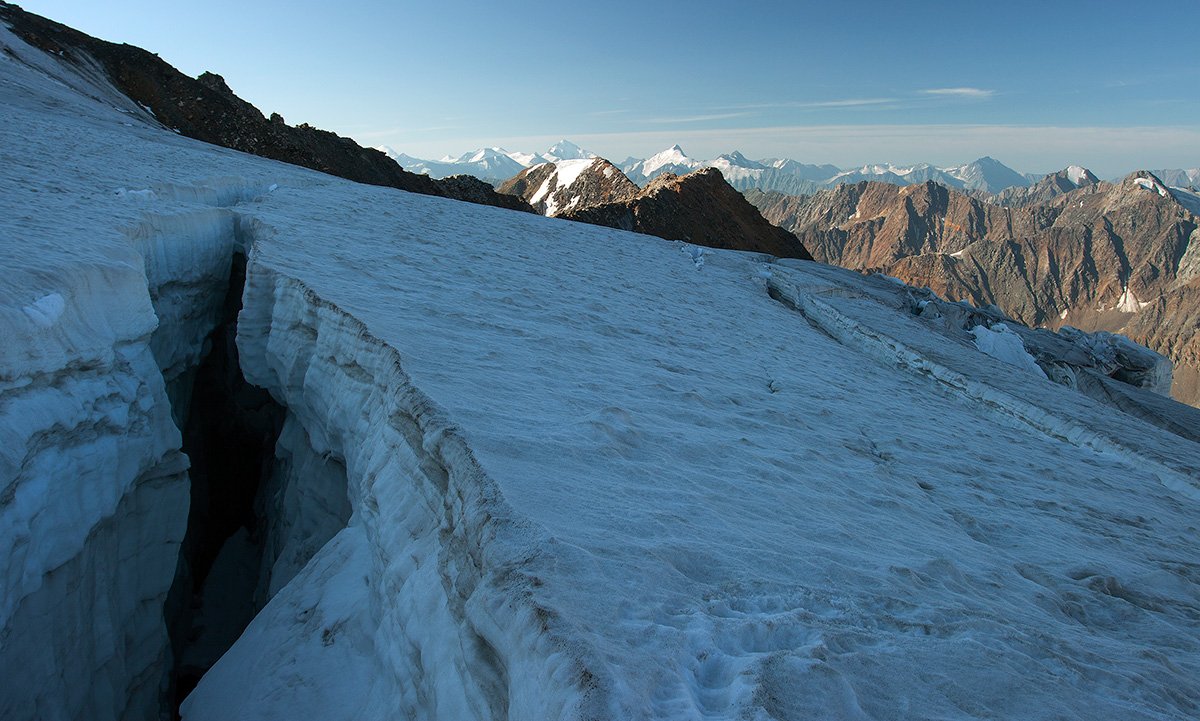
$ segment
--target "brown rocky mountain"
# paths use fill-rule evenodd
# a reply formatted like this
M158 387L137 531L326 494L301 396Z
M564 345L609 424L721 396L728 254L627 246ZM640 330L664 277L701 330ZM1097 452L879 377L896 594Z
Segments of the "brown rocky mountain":
M537 213L553 217L574 209L630 200L639 193L639 188L615 166L603 158L592 158L539 164L528 168L499 186L498 192L518 196L530 204Z
M917 286L927 286L942 296L979 305L993 304L1025 324L1053 328L1065 326L1119 332L1169 357L1175 365L1172 395L1183 402L1200 406L1200 226L1198 197L1169 189L1144 170L1116 184L1092 184L1025 207L999 207L931 183L903 187L871 182L841 186L806 197L752 192L746 194L768 220L792 230L817 260L858 270L881 272Z
M23 41L57 56L90 74L98 69L116 89L149 111L145 121L158 123L187 137L308 168L360 182L519 210L532 210L518 199L469 182L440 182L406 171L380 151L359 146L353 140L304 124L289 127L277 113L267 119L257 108L235 95L221 76L205 72L195 79L188 77L152 53L130 45L106 42L23 10L16 6L0 1L0 17Z
M1047 175L1033 185L1026 187L1013 187L1007 188L985 199L999 205L1014 207L1022 207L1048 202L1061 195L1086 187L1092 187L1094 191L1106 188L1109 184L1103 184L1091 171L1076 166Z
M700 246L756 251L780 257L811 259L811 255L793 234L766 221L760 212L726 182L718 169L706 168L683 175L662 174L641 190L609 161L597 158L589 161L570 161L534 166L502 184L499 190L519 195L545 215L642 233L672 240L683 240Z

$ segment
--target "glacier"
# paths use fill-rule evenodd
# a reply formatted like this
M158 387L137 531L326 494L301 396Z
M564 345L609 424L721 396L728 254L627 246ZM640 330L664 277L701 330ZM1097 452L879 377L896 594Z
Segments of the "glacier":
M1200 445L979 350L970 334L951 338L890 301L903 287L835 268L681 243L355 183L181 138L86 74L0 31L7 61L0 65L0 237L7 271L0 282L0 529L7 542L0 579L0 718L159 718L173 668L190 654L220 656L180 707L184 719L890 719L1182 719L1200 714L1200 569L1195 517L1200 495ZM262 552L246 584L257 613L228 649L171 649L172 596L188 526L189 466L180 431L244 263L236 336L240 373L277 402L283 419L257 502L264 522L231 538L210 578L238 574L237 546L254 537Z

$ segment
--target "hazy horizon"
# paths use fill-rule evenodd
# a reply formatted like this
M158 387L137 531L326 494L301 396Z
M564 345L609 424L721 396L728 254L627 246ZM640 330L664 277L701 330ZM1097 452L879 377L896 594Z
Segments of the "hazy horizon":
M617 164L630 157L645 158L678 144L691 159L709 160L738 150L749 159L788 158L813 165L830 164L847 171L870 164L892 164L900 167L926 163L943 168L964 165L988 155L1019 172L1043 175L1060 171L1073 164L1086 167L1102 179L1116 179L1138 170L1183 169L1197 166L1167 162L1135 164L1115 172L1073 158L1071 150L1095 141L1126 145L1125 154L1132 158L1153 156L1140 153L1139 141L1146 135L1178 132L1180 146L1200 142L1200 132L1166 128L1103 129L961 126L937 136L938 129L915 126L855 126L841 127L765 128L746 131L696 131L632 138L602 135L588 136L545 135L492 139L478 138L458 150L422 155L409 148L359 139L360 144L372 147L384 146L422 160L439 161L448 156L455 158L484 148L499 147L511 152L542 152L559 140L568 140ZM1020 135L1028 140L1029 150L1013 156L1030 158L1028 165L992 152L974 150L986 146L987 139L1003 135ZM889 157L886 138L913 139L908 146L911 153L921 133L935 134L924 155L912 157ZM837 146L846 149L844 156L863 158L853 162L839 162L821 157ZM1055 142L1063 162L1046 164L1049 153L1037 150ZM787 145L800 149L795 154L771 149ZM778 142L784 132L793 134L788 143ZM624 152L621 147L644 148L639 152ZM880 147L875 155L862 148ZM606 152L600 148L617 148L616 152ZM947 147L961 149L957 154ZM693 150L708 148L707 153Z
M27 0L22 7L104 39L143 46L192 77L206 70L222 74L234 91L263 111L337 132L368 146L387 145L415 157L434 159L491 146L535 152L564 137L614 161L653 154L676 143L698 159L738 150L750 157L783 157L850 168L869 163L960 165L987 154L1022 172L1047 173L1078 163L1108 179L1139 169L1200 167L1200 98L1185 89L1200 86L1200 60L1191 49L1200 3L1147 6L1082 2L994 4L939 2L912 5L867 1L854 5L819 3L615 2L592 8L526 1L482 6L461 2L404 5L378 0L342 3L333 12L326 2L267 0L247 6L224 0L198 6L131 0L92 5L69 0Z

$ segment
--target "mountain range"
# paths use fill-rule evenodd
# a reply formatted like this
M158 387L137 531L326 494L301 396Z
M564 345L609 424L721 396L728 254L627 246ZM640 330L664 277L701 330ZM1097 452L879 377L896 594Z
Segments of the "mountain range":
M1007 190L1030 188L1042 182L1047 176L1029 173L1023 174L988 156L959 166L938 167L925 163L900 166L889 163L873 164L847 169L828 164L809 164L786 158L751 159L736 150L709 160L696 159L687 155L680 145L676 144L647 158L631 157L615 164L634 184L643 185L663 173L681 175L705 167L717 168L732 187L742 191L753 189L776 191L791 195L810 194L834 185L855 183L866 180L908 185L932 181L956 190L996 197ZM387 146L377 148L411 172L442 178L457 174L469 174L497 185L536 164L566 160L593 158L598 156L567 140L562 140L543 152L513 152L500 147L483 148L455 157L447 157L434 161L412 157ZM1189 187L1200 184L1200 169L1163 169L1151 171L1169 186ZM1074 169L1063 177L1075 185L1093 174L1080 166L1070 166ZM1039 190L1024 194L1016 191L993 199L1003 203L1010 198L1044 197L1044 193Z
M1024 187L1030 184L1030 179L991 157L984 157L970 163L950 168L938 168L928 164L901 166L890 164L865 165L859 168L844 170L831 165L811 165L788 159L769 159L754 161L735 151L712 160L699 160L689 157L678 144L644 160L631 159L622 164L622 169L634 182L643 183L665 172L679 174L705 167L717 167L735 188L773 190L804 188L814 190L821 187L871 180L907 185L931 180L956 189L995 192L1011 187Z
M494 184L512 177L527 168L544 163L550 163L566 160L578 160L597 157L564 138L543 152L535 153L512 152L499 147L482 148L456 157L447 156L439 160L424 160L407 155L385 145L375 148L390 157L406 170L438 179L461 174L471 175Z

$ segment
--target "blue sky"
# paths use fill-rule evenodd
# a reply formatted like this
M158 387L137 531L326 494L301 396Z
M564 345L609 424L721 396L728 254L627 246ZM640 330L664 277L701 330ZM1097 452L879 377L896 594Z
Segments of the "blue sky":
M1157 2L875 2L693 2L608 0L604 2L310 1L40 0L25 0L21 6L100 37L146 47L191 76L208 69L223 75L235 92L265 111L348 135L367 145L387 144L415 156L435 158L487 145L537 151L564 136L614 160L647 155L678 142L695 158L739 149L751 157L780 156L844 166L873 162L956 164L989 154L1022 171L1045 172L1079 162L1108 177L1141 167L1200 167L1200 56L1194 34L1200 25L1200 0Z

